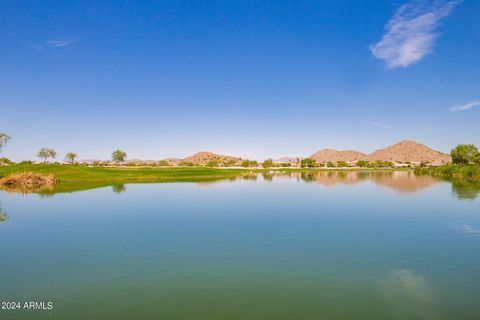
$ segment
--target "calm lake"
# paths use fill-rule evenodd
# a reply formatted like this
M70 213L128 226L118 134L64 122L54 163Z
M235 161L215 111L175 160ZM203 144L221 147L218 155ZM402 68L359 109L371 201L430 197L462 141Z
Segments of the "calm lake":
M171 183L118 185L76 192L45 195L0 192L0 241L2 249L0 264L0 301L24 301L53 302L53 310L0 310L0 319L275 319L480 319L480 186L465 182L442 182L429 177L417 177L408 172L365 173L349 172L323 172L249 176L237 179L204 183Z

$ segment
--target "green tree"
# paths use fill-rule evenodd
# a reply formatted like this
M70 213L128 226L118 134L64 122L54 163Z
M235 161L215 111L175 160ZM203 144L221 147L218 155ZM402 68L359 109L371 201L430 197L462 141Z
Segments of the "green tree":
M327 167L334 167L336 166L332 163L334 162L329 161L328 163L327 161Z
M56 152L54 149L44 148L43 148L38 151L37 156L38 157L42 159L44 164L46 163L48 158L52 158L52 159L56 157Z
M158 166L168 166L171 164L166 160L161 160L158 162Z
M219 167L219 165L220 165L218 161L212 160L211 160L206 163L206 167Z
M71 163L72 165L77 157L77 154L73 152L68 152L65 157L65 159Z
M127 157L127 153L121 150L114 150L116 151L112 152L112 160L115 162L121 162L125 161L126 157Z
M475 164L480 164L480 152L478 152L474 155L473 159L472 159Z
M451 152L452 162L455 164L459 164L463 165L468 164L473 162L474 158L474 157L478 152L478 150L476 146L472 144L460 144L455 147Z
M348 163L344 161L337 161L337 166L340 167L348 167Z
M243 160L241 164L242 167L256 167L258 166L258 162L255 160Z
M6 133L0 132L0 152L2 148L10 139L10 138Z
M301 160L301 167L304 168L311 168L316 166L317 164L315 159L310 158L306 158Z
M14 164L14 162L7 158L6 157L2 157L1 159L0 157L0 166L3 165L10 165Z
M369 166L369 162L365 160L359 160L358 162L357 160L356 166L361 167L367 167Z
M267 160L263 161L262 166L265 168L269 168L273 166L273 160L271 159L265 159Z
M233 159L229 159L225 161L224 161L223 165L226 167L231 167L236 165L237 163L237 161Z

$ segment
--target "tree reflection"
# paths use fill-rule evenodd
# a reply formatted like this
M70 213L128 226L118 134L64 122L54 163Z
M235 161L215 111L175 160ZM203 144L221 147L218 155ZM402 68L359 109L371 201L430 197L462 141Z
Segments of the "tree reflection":
M453 179L455 180L450 180L450 181L452 185L452 190L455 195L460 199L466 199L471 200L475 199L479 196L480 192L480 182L476 181L471 181L464 179Z
M7 221L9 218L9 217L5 210L1 208L0 209L0 223Z
M273 181L273 175L268 173L264 173L262 174L263 176L264 181L270 182Z
M117 185L112 185L112 190L113 192L118 194L126 191L126 188L124 184L115 184Z

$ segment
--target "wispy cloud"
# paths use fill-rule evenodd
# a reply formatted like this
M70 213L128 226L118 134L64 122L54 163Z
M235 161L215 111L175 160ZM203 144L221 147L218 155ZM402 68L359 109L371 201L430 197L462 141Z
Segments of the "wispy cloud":
M406 67L421 60L424 56L432 51L435 41L438 36L437 29L441 20L451 14L453 10L462 0L454 0L450 1L442 0L412 0L399 8L390 20L385 27L385 33L379 42L369 47L372 53L376 58L384 61L388 69L394 69L400 67Z
M449 108L449 111L452 112L462 111L469 110L475 107L480 106L480 100L478 100L465 104L456 106Z
M52 40L48 41L48 45L51 47L57 48L60 47L64 47L69 45L73 42L72 41L63 39L54 39L56 40Z
M383 128L381 129L386 129L390 127L386 124L381 122L371 122L370 124L373 126Z

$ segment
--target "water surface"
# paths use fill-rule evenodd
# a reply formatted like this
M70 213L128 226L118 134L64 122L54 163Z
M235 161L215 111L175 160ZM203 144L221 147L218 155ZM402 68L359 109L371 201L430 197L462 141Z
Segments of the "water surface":
M52 301L55 307L49 311L0 311L0 319L365 319L480 319L480 187L468 182L441 182L428 177L416 177L408 172L367 173L351 172L305 172L286 175L268 174L215 182L116 185L78 192L43 195L0 192L0 239L2 246L0 265L0 297L2 301Z

